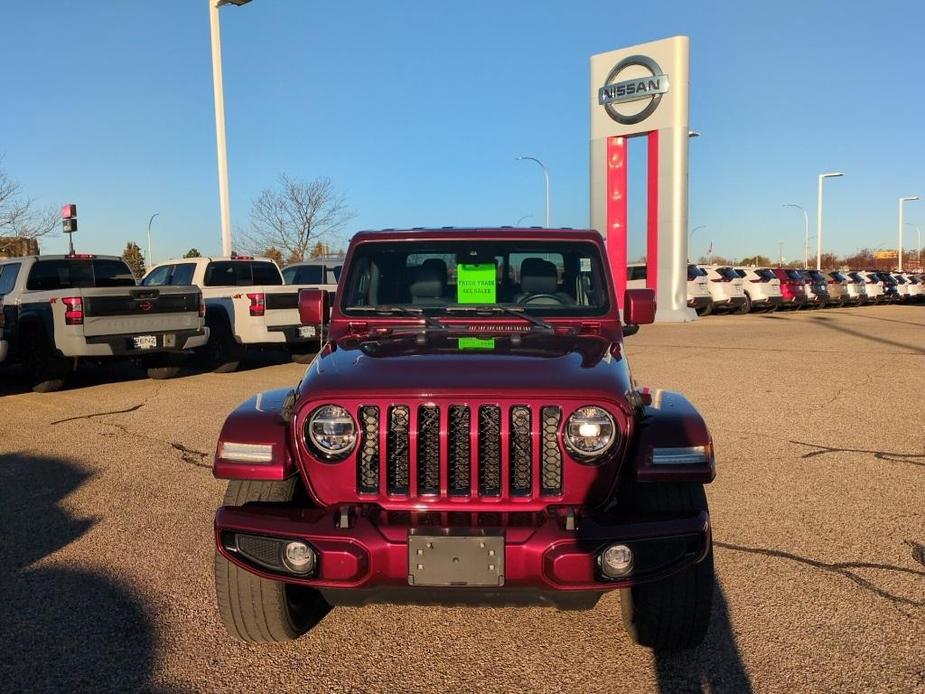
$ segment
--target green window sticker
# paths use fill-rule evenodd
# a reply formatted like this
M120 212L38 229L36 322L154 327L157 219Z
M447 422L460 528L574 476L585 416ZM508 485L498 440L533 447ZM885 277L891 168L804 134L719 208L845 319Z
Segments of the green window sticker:
M494 263L484 263L482 264L458 264L457 269L458 274L457 285L457 304L496 304L496 269Z
M464 337L458 337L458 346L460 350L493 350L495 347L495 338Z

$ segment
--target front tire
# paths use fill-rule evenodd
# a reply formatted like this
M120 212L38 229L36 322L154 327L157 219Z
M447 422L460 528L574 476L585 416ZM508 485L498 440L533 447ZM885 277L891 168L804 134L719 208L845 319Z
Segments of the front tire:
M330 610L330 606L316 589L261 578L230 562L216 550L214 562L214 572L216 595L221 621L230 635L242 641L262 643L290 641L298 638L317 625ZM288 504L294 501L299 490L297 477L284 481L267 482L253 481L233 481L228 484L223 504L229 506L240 506L251 502Z
M621 590L623 622L634 643L664 652L694 648L703 642L709 625L714 582L712 541L706 557L699 563L660 581ZM640 511L655 512L698 512L707 510L707 501L702 485L649 483L634 485L631 503Z

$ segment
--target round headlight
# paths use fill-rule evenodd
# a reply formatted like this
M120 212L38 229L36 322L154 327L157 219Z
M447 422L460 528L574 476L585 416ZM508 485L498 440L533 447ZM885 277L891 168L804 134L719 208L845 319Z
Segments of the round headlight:
M601 455L609 449L616 439L616 427L612 416L604 409L594 406L586 406L578 409L571 415L566 424L564 440L568 449L575 457L586 460L595 458Z
M353 449L357 440L357 427L350 413L344 408L333 405L325 405L315 410L309 418L305 426L306 438L310 448L315 452L328 459L340 459L347 456Z

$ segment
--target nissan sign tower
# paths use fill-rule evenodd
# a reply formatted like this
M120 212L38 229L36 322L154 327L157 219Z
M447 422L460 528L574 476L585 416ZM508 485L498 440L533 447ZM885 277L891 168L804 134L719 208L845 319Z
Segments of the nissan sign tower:
M628 138L638 136L647 139L647 286L656 291L658 321L684 321L696 319L695 311L687 308L687 238L689 105L689 37L678 36L592 56L590 66L591 184L590 201L592 226L605 234L609 258L621 302L626 284L627 254L627 206Z

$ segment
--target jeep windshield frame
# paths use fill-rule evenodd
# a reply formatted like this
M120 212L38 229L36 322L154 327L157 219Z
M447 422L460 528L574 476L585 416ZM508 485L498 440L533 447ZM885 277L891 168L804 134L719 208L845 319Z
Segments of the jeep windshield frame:
M461 318L516 317L532 322L527 315L554 318L608 317L613 309L611 280L598 243L588 239L534 239L491 237L468 238L459 237L443 239L371 239L355 245L338 294L339 311L346 317L377 315L376 307L382 307L382 314L399 314L399 307L428 316Z

